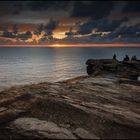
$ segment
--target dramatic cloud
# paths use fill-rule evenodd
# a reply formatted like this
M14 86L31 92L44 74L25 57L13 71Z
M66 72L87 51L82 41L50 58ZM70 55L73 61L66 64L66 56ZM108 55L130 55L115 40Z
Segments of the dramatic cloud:
M6 1L0 1L0 36L1 38L0 43L3 42L11 41L32 42L35 40L37 42L45 43L49 40L53 41L57 40L57 42L62 41L70 42L74 42L78 41L78 43L87 42L109 42L140 42L140 26L139 28L140 22L140 2L136 1L122 1L124 2L118 1L46 1L40 0L42 1L12 1L14 2ZM5 25L5 27L2 26Z
M47 25L46 24L44 28L47 34L48 35L52 35L53 34L53 30L54 30L58 27L59 23L59 22L52 19L50 19L49 23Z
M97 22L97 27L96 25L97 31L105 32L109 32L113 31L119 27L123 22L127 22L128 20L128 18L126 17L121 18L123 19L118 20L114 20L110 21L106 19L100 21L102 22L99 22L99 25Z
M43 32L45 33L40 37L39 41L42 42L46 41L47 40L52 40L53 38L53 31L58 27L59 23L60 22L52 19L50 19L48 23L46 25L40 24L37 29L38 30L34 32L34 34L40 36L42 33Z
M35 35L40 35L41 33L44 29L44 25L42 24L41 24L37 27L37 31L34 32Z
M13 26L13 28L11 32L9 30L8 32L8 27L6 26L3 27L3 33L0 37L9 38L15 39L26 40L32 38L32 33L29 31L24 32L26 33L18 33L18 27L15 23Z
M2 37L11 38L15 38L16 36L12 33L14 32L10 32L6 31L8 32L5 31L5 33L4 31Z
M71 16L74 17L91 17L91 18L96 20L99 19L104 18L102 17L107 17L110 13L113 8L114 5L113 2L109 1L94 1L89 3L77 2L79 1L75 2L73 10Z
M66 31L65 35L68 37L66 38L70 38L74 36L75 35L77 34L71 30L73 30L73 28L71 27L67 33Z
M131 38L136 37L140 37L140 24L137 24L133 26L124 26L120 27L117 31L113 32L112 33L111 35L115 37L122 37L120 38L129 37Z
M58 27L59 23L60 22L52 19L50 19L48 23L46 25L42 24L39 25L37 29L38 30L33 33L36 35L40 35L42 32L43 30L46 34L46 36L51 35L53 35L53 31Z
M97 22L92 20L89 21L79 26L78 32L76 33L84 35L85 34L90 34L95 27L97 26Z
M3 35L2 33L1 37L10 38L15 38L16 37L17 29L17 25L13 25L13 31L11 32L8 31L8 27L7 26L3 26Z
M21 34L18 34L16 38L19 39L24 40L28 40L28 39L32 38L32 33L29 31L26 32Z
M93 20L89 20L89 21L79 26L78 34L83 34L81 35L88 34L92 33L92 30L95 29L97 30L95 31L102 32L109 32L113 31L117 28L124 22L128 21L128 19L129 18L125 17L119 20L114 20L110 21L107 19L101 19L97 21Z
M14 24L13 27L13 33L16 34L18 33L18 29L17 24Z

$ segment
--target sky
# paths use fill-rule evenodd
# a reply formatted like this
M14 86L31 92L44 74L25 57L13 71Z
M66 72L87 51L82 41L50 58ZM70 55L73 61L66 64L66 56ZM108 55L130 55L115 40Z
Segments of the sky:
M0 45L7 44L29 44L34 45L43 44L55 44L59 46L58 44L103 44L107 43L118 44L140 44L140 1L109 1L104 1L11 1L0 1Z

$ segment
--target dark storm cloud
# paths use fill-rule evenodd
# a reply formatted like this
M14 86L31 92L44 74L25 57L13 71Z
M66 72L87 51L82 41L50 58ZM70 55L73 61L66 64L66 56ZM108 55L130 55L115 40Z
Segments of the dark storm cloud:
M123 22L127 22L128 20L128 18L126 17L121 18L123 19L118 20L114 20L110 21L106 19L100 20L102 21L98 23L100 24L97 24L97 31L106 32L111 32L118 28Z
M40 19L41 15L42 17L42 12L44 12L44 16L47 15L51 15L51 11L54 15L58 15L57 11L64 11L60 13L62 15L58 14L63 17L63 12L65 16L64 10L68 10L65 12L67 13L72 6L72 3L74 2L60 1L11 1L0 1L0 18L2 22L10 21L10 19L13 23L15 20L15 22L19 19L24 19L28 18L33 19ZM25 17L25 12L26 14L26 18ZM35 12L34 14L32 13ZM11 17L8 16L10 15Z
M15 25L14 23L13 27L13 31L11 32L8 31L8 27L6 26L7 25L3 26L3 35L2 33L1 37L10 38L15 38L18 30L16 23Z
M31 38L32 38L32 33L29 31L26 32L21 34L19 34L15 37L18 39L24 40L27 40Z
M27 10L27 7L26 6L28 2L24 1L0 1L0 15L3 16L14 14L19 14L21 11L26 10Z
M46 25L42 24L41 24L38 26L37 31L34 32L35 35L40 35L42 32L43 30L45 33L40 40L42 42L48 40L48 39L50 40L54 39L53 38L52 34L53 36L53 31L58 27L59 23L58 21L51 19L50 20Z
M118 42L125 43L140 43L140 24L136 24L138 25L130 26L123 26L118 28L120 29L117 29L117 30L106 35L101 36L103 35L99 33L100 34L93 34L89 36L89 38L88 42L101 43L113 43L117 42L118 44Z
M140 13L140 2L138 1L128 1L126 5L123 10L124 13L130 12L131 13L136 12Z
M25 11L34 11L38 12L50 10L50 9L56 12L56 11L60 10L62 11L66 10L67 11L72 8L72 13L68 13L73 17L91 17L95 19L99 19L101 18L109 15L114 6L114 3L110 1L104 2L106 1L97 2L99 1L88 1L90 2L82 1L16 1L10 2L6 1L4 2L0 2L0 9L2 9L4 15L5 14L9 14L18 15ZM8 8L8 12L7 10Z
M13 33L16 34L18 33L18 28L17 24L14 24L13 27Z
M32 33L29 31L26 32L21 34L15 34L12 32L10 32L6 31L2 33L4 34L0 37L8 38L12 38L24 40L28 40L28 39L32 38Z
M1 37L8 38L13 38L17 39L26 40L30 38L32 38L32 33L29 31L24 32L26 33L18 33L18 28L17 24L15 24L13 25L13 29L10 33L10 31L8 31L8 27L6 26L3 27L3 35L2 33Z
M39 26L38 24L37 31L34 32L35 35L40 35L41 33L44 29L44 25L42 24L40 24Z
M65 35L69 38L74 36L75 35L77 34L71 30L73 30L73 28L71 27L68 32L65 33Z
M102 17L107 17L110 13L114 6L114 3L110 1L94 1L90 3L83 3L78 1L76 2L75 2L73 10L71 16L74 17L91 17L91 18L96 20L99 19L104 18Z
M130 37L128 38L136 37L140 37L140 24L135 24L137 25L129 26L124 26L120 27L117 31L113 32L112 32L111 36L116 37L120 36L121 37Z
M44 28L47 30L51 30L52 31L58 27L59 23L58 21L51 19L50 19L49 23L47 25L46 24Z
M50 19L48 23L46 25L42 24L39 25L37 29L38 30L33 33L36 35L40 35L42 32L43 30L45 33L40 40L40 42L43 42L47 40L52 40L53 38L52 34L53 36L53 31L58 27L59 23L60 22L52 19Z
M13 25L13 29L10 33L8 30L8 26L3 26L3 35L2 33L1 37L10 38L14 38L18 39L25 40L32 38L32 33L29 31L24 32L26 33L18 33L18 28L17 24L15 24ZM48 37L53 35L53 31L58 27L59 23L60 22L52 19L50 19L50 20L46 25L40 24L37 29L38 30L33 33L36 35L40 35L43 30L45 33L46 34L42 37L45 39Z
M63 10L69 7L72 3L69 1L70 2L66 1L32 1L30 2L29 2L27 6L31 9L31 10L36 11L48 10L49 8L57 10L61 10L59 9Z
M126 17L121 18L123 19L118 20L114 20L110 21L107 19L102 19L97 21L93 20L90 20L90 21L83 24L79 26L78 34L83 34L81 35L88 34L92 33L92 30L95 29L97 30L95 31L102 32L109 32L113 31L119 27L122 23L128 21L128 18Z
M82 35L86 34L90 34L95 27L97 26L97 22L92 20L89 21L79 26L78 33L78 34L82 34Z
M125 1L121 2L111 1L12 1L14 2L6 1L0 1L0 18L1 24L15 24L12 31L10 32L7 27L1 31L3 37L8 38L14 38L18 39L25 40L32 38L32 34L26 27L24 33L18 33L18 27L16 24L22 24L29 23L38 25L38 28L34 29L34 35L40 35L44 30L45 34L40 40L45 41L50 35L52 38L54 30L60 27L59 22L55 19L59 19L61 24L61 18L62 20L62 24L70 18L74 18L75 22L80 21L78 28L69 24L72 22L64 24L67 29L71 26L73 27L64 34L68 37L75 37L74 35L88 35L91 40L105 41L106 40L111 41L115 39L122 40L124 39L128 41L134 39L139 41L140 37L140 26L139 28L140 20L139 16L140 12L140 2L136 1ZM72 28L77 29L77 32L72 32ZM110 32L106 35L103 35L103 32ZM95 29L95 34L91 32ZM48 22L49 18L54 18L52 19ZM85 22L83 18L86 18Z
M29 2L27 6L29 6L30 10L38 11L42 10L46 10L51 6L50 2L46 1L47 2L43 1L32 1L30 2Z
M44 26L44 31L45 31L47 36L52 35L53 35L53 31L58 27L59 23L59 22L52 19L50 19L49 23Z
M13 32L10 32L6 31L8 32L3 32L3 35L0 37L11 38L15 38L16 37L14 33L13 35Z

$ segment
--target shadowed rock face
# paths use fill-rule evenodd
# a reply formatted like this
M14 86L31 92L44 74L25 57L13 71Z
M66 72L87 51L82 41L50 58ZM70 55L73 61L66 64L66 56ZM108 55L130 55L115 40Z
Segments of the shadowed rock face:
M115 59L101 59L97 60L93 59L89 59L88 61L87 59L86 65L88 65L87 67L87 71L88 75L91 75L96 74L94 75L101 73L107 72L115 74L120 77L125 77L130 79L137 80L138 76L140 76L140 62L139 60L133 61L120 61L120 62Z
M0 138L35 138L71 138L73 139L86 138L90 139L95 138L109 139L110 138L115 139L124 138L131 139L140 138L140 107L140 82L124 78L120 78L114 74L102 74L90 77L88 76L79 77L65 81L58 82L54 83L43 83L32 85L26 86L14 87L5 91L0 92L1 101L0 102L1 106L0 111L1 125ZM10 118L6 117L7 111Z

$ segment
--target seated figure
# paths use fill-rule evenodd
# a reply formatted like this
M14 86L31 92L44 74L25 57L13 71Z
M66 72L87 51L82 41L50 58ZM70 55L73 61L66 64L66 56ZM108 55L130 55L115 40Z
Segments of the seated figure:
M128 55L125 55L125 59L124 57L123 61L129 61L130 60Z
M136 56L132 56L131 61L137 61L137 57Z

